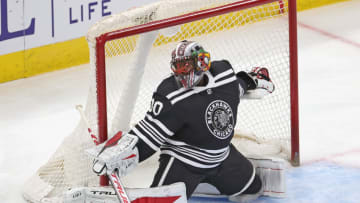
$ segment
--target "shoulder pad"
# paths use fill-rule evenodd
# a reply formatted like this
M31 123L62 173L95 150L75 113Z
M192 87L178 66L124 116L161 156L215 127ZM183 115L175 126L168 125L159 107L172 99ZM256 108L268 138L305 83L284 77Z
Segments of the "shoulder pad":
M160 95L165 96L179 89L178 85L175 80L173 75L171 75L163 80L158 86L156 90L156 93Z
M222 60L218 61L212 61L211 64L211 68L209 70L212 75L215 76L230 69L233 70L233 69L230 63L228 62L230 61L225 60Z

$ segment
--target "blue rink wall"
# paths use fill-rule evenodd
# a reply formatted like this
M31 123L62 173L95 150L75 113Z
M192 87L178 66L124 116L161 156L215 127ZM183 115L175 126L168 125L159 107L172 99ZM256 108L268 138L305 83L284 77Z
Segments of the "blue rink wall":
M328 203L360 203L360 168L349 168L337 165L327 162L317 162L300 167L290 168L287 172L287 198L281 198L261 197L251 202L252 203ZM189 203L230 202L225 198L204 198L196 197L190 199Z

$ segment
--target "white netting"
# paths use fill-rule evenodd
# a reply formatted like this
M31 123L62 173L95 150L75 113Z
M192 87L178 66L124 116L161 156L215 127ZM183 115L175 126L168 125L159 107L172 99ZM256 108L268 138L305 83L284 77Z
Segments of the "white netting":
M277 1L260 6L188 23L164 30L107 41L105 48L106 62L106 77L107 119L109 136L118 130L127 130L133 124L142 119L149 107L152 94L156 87L163 78L170 74L170 54L172 50L179 41L184 39L198 41L205 49L211 53L212 60L223 59L229 60L236 71L248 70L256 66L263 66L269 69L270 75L276 86L273 94L261 100L242 100L239 106L236 129L237 135L233 143L247 155L257 154L279 156L290 159L290 93L289 70L289 37L287 11L287 1ZM70 136L66 138L60 147L50 160L25 184L24 197L33 202L61 202L62 191L70 187L98 185L98 177L93 175L90 167L92 162L82 151L94 145L88 134L86 124L81 121L78 126ZM148 6L128 11L121 14L109 17L99 22L91 28L87 37L89 42L91 71L90 78L91 85L85 111L86 116L93 131L97 133L99 129L98 122L98 114L97 95L101 90L97 89L97 83L96 38L102 34L123 28L217 6L235 1L211 0L180 0L172 1L168 0L158 2ZM149 183L139 178L135 181L131 175L125 178L128 186L141 186ZM139 167L152 173L152 169L146 163ZM151 175L147 175L147 179L151 179ZM136 90L138 85L139 94ZM137 176L141 174L134 172ZM35 182L38 187L34 187Z

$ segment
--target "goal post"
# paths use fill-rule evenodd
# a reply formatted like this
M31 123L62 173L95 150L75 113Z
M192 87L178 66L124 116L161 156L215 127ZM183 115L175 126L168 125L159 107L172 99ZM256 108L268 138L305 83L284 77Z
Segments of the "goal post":
M108 131L107 127L106 94L106 79L105 74L106 70L105 57L106 59L105 48L105 44L110 41L127 37L141 34L187 23L237 11L275 2L279 4L279 13L284 13L286 8L287 1L281 0L244 0L225 5L189 13L178 16L154 21L143 24L112 31L104 33L96 37L96 48L97 76L99 81L97 89L102 90L98 95L98 108L102 110L99 114L98 123L99 121L99 135L102 140L106 140ZM298 137L299 132L298 125L298 103L297 58L297 37L296 0L289 0L288 3L289 39L289 72L291 107L291 162L295 165L299 165L299 141Z
M299 136L298 103L297 60L296 0L163 0L107 17L91 27L87 35L90 56L89 81L89 93L84 112L87 122L81 121L71 135L67 136L54 155L25 183L23 196L30 202L54 202L61 201L63 191L72 187L105 185L109 182L103 177L99 184L99 179L91 170L92 160L85 154L84 150L93 146L93 142L87 131L87 126L90 125L92 132L99 136L99 141L104 141L119 130L127 131L136 123L142 119L149 108L152 94L161 80L171 73L170 66L171 52L179 41L187 39L199 42L211 54L212 60L228 59L236 72L243 70L248 71L257 66L267 67L275 86L275 92L259 100L240 100L233 144L247 156L264 156L279 157L287 160L294 165L299 165ZM127 187L141 187L140 182L130 178L132 182L124 180ZM139 170L148 170L154 159L140 164Z
M290 87L291 109L291 157L290 159L293 166L300 166L300 159L299 136L299 108L298 85L298 55L297 32L297 9L296 0L289 0L289 56L290 64L289 62L290 74Z

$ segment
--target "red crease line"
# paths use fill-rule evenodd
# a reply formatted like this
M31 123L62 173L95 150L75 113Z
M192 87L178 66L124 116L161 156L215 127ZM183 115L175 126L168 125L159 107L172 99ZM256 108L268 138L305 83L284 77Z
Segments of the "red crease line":
M360 43L353 41L350 40L345 38L331 33L320 29L300 22L298 22L298 25L302 27L316 32L328 37L345 43L353 46L357 48L360 48Z

